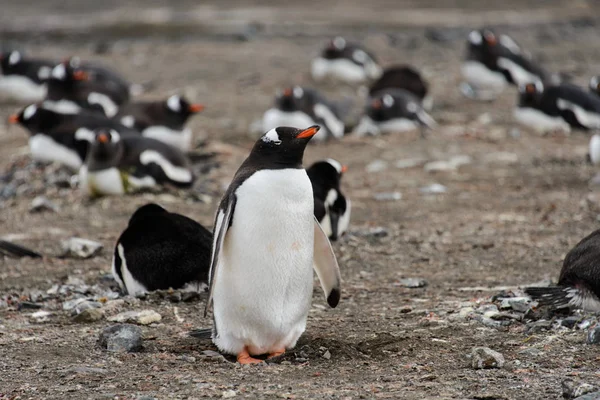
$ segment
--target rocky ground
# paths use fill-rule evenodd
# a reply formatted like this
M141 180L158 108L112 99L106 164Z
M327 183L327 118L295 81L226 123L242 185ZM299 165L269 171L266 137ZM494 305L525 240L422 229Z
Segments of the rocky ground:
M599 225L600 194L590 181L597 171L585 163L588 134L541 136L515 125L510 114L517 95L511 88L493 103L476 103L463 99L457 89L465 33L487 22L508 31L552 70L570 73L581 85L600 70L600 17L593 1L452 2L452 7L435 1L386 3L382 1L330 3L312 1L276 6L270 1L255 7L232 1L203 4L184 0L168 6L158 1L102 2L78 1L2 1L1 29L5 48L19 43L32 54L60 59L75 54L111 65L135 82L153 83L148 99L180 91L206 105L206 111L190 123L198 140L219 154L214 164L197 167L203 173L193 191L154 193L89 201L78 192L63 169L30 163L27 153L27 136L21 128L0 127L0 236L42 252L44 259L0 258L0 399L126 399L263 398L542 399L571 398L599 389L598 357L596 317L588 315L559 316L532 309L519 287L556 280L565 252ZM189 330L209 326L212 318L202 318L205 296L176 292L153 293L144 298L119 297L109 273L113 244L135 208L152 200L210 226L219 196L253 143L247 128L270 105L275 88L291 83L311 84L307 65L324 41L338 32L364 42L387 65L398 61L419 67L431 83L436 102L432 113L441 126L424 141L414 134L358 139L349 137L339 142L309 147L306 163L332 156L350 167L342 187L353 202L351 231L334 246L343 275L343 297L338 308L329 310L317 285L306 332L295 349L271 364L243 367L216 353L213 344L188 337ZM73 237L90 239L104 246L83 260L63 253L63 241ZM356 111L361 109L355 89L324 87L331 99L356 98ZM128 323L117 338L104 329L118 323ZM19 106L2 105L0 111L3 120ZM36 196L43 196L50 206L31 207Z

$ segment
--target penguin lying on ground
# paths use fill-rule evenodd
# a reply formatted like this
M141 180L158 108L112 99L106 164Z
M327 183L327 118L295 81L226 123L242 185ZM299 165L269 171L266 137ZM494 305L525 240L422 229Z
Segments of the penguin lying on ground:
M115 71L102 65L95 63L82 61L79 57L71 57L65 61L71 68L85 72L89 80L103 85L123 97L128 97L143 93L144 89L142 85L131 83Z
M401 89L390 89L392 90L380 91L371 99L365 110L365 115L362 117L354 131L356 135L360 136L411 131L416 129L420 130L422 136L424 136L424 128L434 129L437 125L433 118L424 110L419 99L411 93Z
M577 244L565 257L557 285L548 287L530 287L525 289L526 293L542 305L549 306L554 309L573 308L594 312L600 312L600 230L596 230Z
M185 152L191 150L192 140L192 131L184 126L191 115L201 112L205 107L200 104L192 104L182 97L178 95L174 95L163 101L141 102L129 103L121 107L115 119L119 121L124 125L142 132L142 136L153 138L176 147Z
M325 233L331 240L335 241L346 232L349 224L351 208L351 202L342 193L340 189L340 183L343 173L347 172L347 167L341 165L338 161L331 159L316 162L307 169L307 173L312 185L314 200L314 213L322 228Z
M159 185L169 184L180 187L190 187L194 181L194 177L188 161L184 154L177 149L154 139L137 136L122 136L115 130L97 129L95 133L95 140L91 143L84 165L80 168L79 178L82 189L91 197L106 195L118 195L132 192L138 189L152 187Z
M316 271L330 306L336 307L340 298L340 274L336 259L328 239L313 215L313 198L310 180L302 166L304 150L309 141L318 131L318 125L303 129L281 127L270 130L257 141L248 157L239 168L219 205L215 223L207 310L214 299L213 343L223 352L236 355L238 362L245 364L263 362L250 356L265 354L276 356L293 347L305 329L313 291L313 266Z
M433 100L430 94L428 94L428 85L417 70L410 66L402 65L387 67L383 72L382 76L369 87L369 96L375 96L378 92L390 89L403 89L411 93L421 100L422 105L426 110L430 110L433 104Z
M180 214L172 213L157 205L151 203L138 208L131 217L127 227L120 236L116 244L112 264L112 272L115 279L124 292L133 296L146 292L161 289L178 289L190 284L206 284L208 280L208 272L210 267L212 240L212 233L195 221Z
M27 58L17 50L4 54L0 54L0 99L22 103L29 103L41 101L44 99L47 93L47 81L56 62L49 60Z
M354 43L348 43L343 37L337 37L330 41L327 47L322 51L321 55L313 60L311 66L311 73L314 80L319 81L330 79L334 81L339 81L350 84L360 84L381 77L382 69L378 64L374 56L361 46Z
M264 132L280 126L303 127L317 124L323 127L313 139L320 141L331 138L340 139L344 134L344 123L335 105L326 100L320 93L313 89L297 86L293 86L285 89L277 94L274 107L266 111L263 117L262 127Z

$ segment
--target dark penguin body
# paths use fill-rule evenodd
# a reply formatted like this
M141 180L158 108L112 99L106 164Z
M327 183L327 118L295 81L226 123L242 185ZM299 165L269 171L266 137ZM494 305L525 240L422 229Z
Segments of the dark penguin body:
M598 96L600 96L600 75L596 75L598 76L595 76L590 79L589 88L591 92Z
M103 82L90 80L90 76L82 69L73 68L68 61L55 66L48 81L48 90L47 99L57 104L56 108L62 107L62 112L75 112L80 108L84 108L100 112L108 117L112 117L117 114L119 107L129 100L129 93L111 85L107 85Z
M340 189L340 183L342 175L346 172L347 168L335 160L330 159L317 162L307 169L307 173L311 181L314 199L314 213L325 233L331 240L335 241L345 233L349 225L351 206L351 202L343 194Z
M600 230L596 230L579 242L566 256L560 274L557 286L543 287L530 287L525 290L530 296L541 304L549 306L554 309L569 308L583 309L587 311L600 312Z
M298 86L294 86L285 89L276 95L274 107L264 112L262 125L263 131L268 131L277 127L282 126L300 127L314 125L320 125L321 129L313 140L321 141L332 138L338 139L344 136L344 123L335 104L330 102L316 90Z
M381 76L382 70L374 56L363 47L355 43L350 43L341 37L336 37L328 43L327 47L322 51L321 55L313 60L311 66L311 72L312 76L315 81L320 81L328 79L344 82L350 84L359 84L374 80Z
M15 101L22 103L29 103L41 101L44 99L47 93L47 87L46 83L50 76L52 69L56 63L49 60L27 58L18 51L13 51L0 54L0 99Z
M600 129L600 98L578 86L567 83L546 87L539 82L525 85L519 88L519 103L514 112L515 117L518 121L539 131L563 130L569 132L571 127L584 130Z
M107 88L116 93L120 93L120 97L129 97L132 93L138 91L138 85L134 85L129 82L117 72L102 65L90 62L83 62L77 57L72 57L65 61L72 69L84 71L87 75L89 80L103 85Z
M89 148L85 163L81 168L79 176L82 188L92 197L104 195L118 195L132 192L139 189L168 184L180 187L190 187L195 180L187 158L177 149L154 139L137 136L122 136L115 130L100 129L95 131L95 139Z
M205 108L200 104L194 104L190 103L184 98L178 95L174 95L163 101L140 102L130 103L126 104L119 109L119 113L115 117L120 123L141 132L143 136L153 138L169 144L183 151L187 151L191 150L192 134L191 130L185 128L185 124L191 116L202 111Z
M369 87L369 96L375 96L378 92L390 89L403 89L411 93L420 99L425 109L432 109L432 98L428 94L428 85L417 70L410 66L404 65L400 65L386 68L383 72L382 76Z
M438 125L433 118L424 110L420 100L410 92L400 89L392 89L378 92L370 101L366 107L365 114L361 119L358 125L355 129L355 134L360 136L371 135L409 131L417 129L429 128L433 128Z
M210 265L212 241L212 233L195 221L182 215L170 212L155 204L146 204L135 211L129 221L128 226L120 236L115 246L112 267L113 276L125 293L135 296L140 293L161 289L179 289L189 284L207 284Z
M18 123L30 131L29 147L34 160L45 162L56 162L61 163L74 170L79 170L86 158L89 145L94 139L94 130L100 128L116 129L124 135L140 136L139 132L123 126L116 121L111 120L102 115L84 110L74 114L65 114L46 108L46 103L29 105L18 114L11 116L8 120L12 123Z

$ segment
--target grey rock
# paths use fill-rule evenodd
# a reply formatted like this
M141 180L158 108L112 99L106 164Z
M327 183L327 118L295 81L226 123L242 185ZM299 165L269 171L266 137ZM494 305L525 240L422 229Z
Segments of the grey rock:
M539 333L541 332L550 330L552 326L552 321L542 320L531 323L531 324L528 325L528 333Z
M86 309L79 313L74 316L73 321L80 323L88 323L98 321L102 319L104 315L104 311L102 309L94 308L89 308L91 309Z
M331 354L329 350L327 350L322 356L323 358L328 360L331 359Z
M588 319L586 319L582 321L577 325L578 329L583 330L584 330L590 327L594 322L595 321Z
M588 330L587 339L587 343L590 344L600 344L600 325L596 325Z
M136 352L142 350L142 331L138 326L127 324L117 324L104 329L101 333L99 339L99 345L111 352Z
M404 278L399 280L399 282L397 286L400 286L408 288L419 288L424 287L428 285L428 283L425 279L421 278Z
M29 212L33 213L38 212L49 211L57 213L60 211L58 206L43 196L36 196L32 201L29 208Z
M207 360L221 362L227 362L227 361L223 355L215 351L211 350L204 350L201 357L202 359Z
M149 310L133 311L129 311L118 314L112 317L108 318L109 321L114 322L128 322L135 323L143 325L148 325L154 322L159 322L162 318L160 314L153 310L147 309Z
M438 183L434 183L427 186L422 187L418 190L423 194L442 194L447 192L447 187Z
M484 163L498 164L513 164L519 162L519 158L516 153L504 152L496 152L487 154L483 158Z
M388 162L381 160L374 160L366 166L366 171L369 173L373 173L382 171L386 169L387 169Z
M600 391L596 391L594 392L585 394L574 399L577 400L600 400Z
M73 237L69 239L62 242L63 254L62 256L65 257L85 259L90 258L98 254L102 250L103 246L101 243L86 239Z
M505 365L505 360L502 354L491 349L486 347L474 347L471 352L472 362L472 367L475 369L482 369L501 368Z
M424 170L427 172L441 172L454 171L456 170L456 166L452 163L448 161L431 161L424 165Z
M143 395L143 396L138 397L137 400L158 400L155 397Z
M562 394L564 398L569 399L574 399L584 395L590 394L597 391L599 389L592 385L585 383L577 382L571 379L566 379L561 382L562 390Z
M401 199L402 199L402 195L400 192L396 191L394 192L385 192L377 193L374 195L374 199L378 201L397 201Z
M425 164L428 160L424 158L410 158L408 159L399 160L395 163L395 167L400 169L404 169L416 167Z
M579 322L580 318L576 316L570 316L565 318L560 321L560 326L567 327L565 328L573 329L578 322Z
M43 310L41 310L31 314L30 317L33 321L38 322L45 322L49 320L49 318L52 314L51 312Z

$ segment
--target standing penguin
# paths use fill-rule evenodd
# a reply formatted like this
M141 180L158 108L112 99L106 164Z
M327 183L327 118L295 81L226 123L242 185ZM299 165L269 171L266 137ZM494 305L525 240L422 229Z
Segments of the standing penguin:
M319 129L318 125L304 129L281 127L270 130L257 141L248 157L237 171L219 206L215 222L209 292L206 311L214 298L214 312L213 341L222 352L236 355L239 363L257 363L262 362L250 356L268 353L270 357L278 355L293 347L305 329L313 291L313 265L316 271L330 306L336 307L340 298L340 274L336 259L328 239L313 215L313 198L310 180L302 166L303 153L307 144Z
M79 177L82 189L91 197L106 195L118 195L128 193L143 188L152 187L163 184L170 184L180 187L190 187L193 183L194 177L187 158L178 149L156 140L139 136L122 136L116 130L98 129L95 133L95 139L90 146L85 163L80 170Z
M123 291L134 296L141 293L162 289L178 289L190 284L207 284L211 257L212 233L195 221L182 215L169 212L156 204L151 203L138 208L131 217L127 227L120 236L115 246L112 264L112 274Z
M592 77L590 80L589 87L590 91L596 95L600 96L600 75L599 75Z
M314 140L320 141L331 138L340 139L344 134L344 123L335 105L327 101L320 93L313 89L297 86L289 87L278 93L275 100L275 106L264 113L262 124L263 132L273 129L279 126L304 127L310 125L319 125L323 128L315 135Z
M530 287L525 289L526 293L543 305L547 305L554 309L569 308L575 308L593 312L600 312L600 230L596 230L582 240L572 249L568 253L564 260L557 285L548 287Z
M311 72L312 76L315 81L322 81L328 79L339 81L350 84L361 84L379 78L382 72L382 69L377 62L374 56L361 46L354 43L349 43L342 37L337 37L330 41L327 47L322 51L321 55L313 60L311 66Z
M317 162L306 170L312 185L314 198L314 213L322 228L325 233L331 240L335 241L346 232L350 221L351 203L343 194L340 189L340 182L343 174L347 171L347 167L341 165L338 161L331 159Z
M200 104L192 104L182 97L178 95L174 95L163 101L139 102L129 103L120 108L118 114L114 117L124 125L142 132L142 136L153 138L169 144L185 152L191 150L192 140L192 133L190 129L184 127L190 116L200 112L205 108Z
M369 96L375 96L378 92L390 89L403 89L411 93L420 99L422 104L425 109L430 110L433 105L433 100L430 94L427 82L423 79L420 73L413 67L406 65L399 65L386 68L383 72L382 76L369 87Z
M49 78L55 62L49 60L37 59L30 59L25 57L17 50L4 54L0 54L0 98L4 100L16 101L20 103L29 103L42 101L45 97L47 93L47 87L46 82Z

